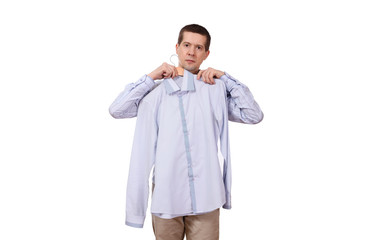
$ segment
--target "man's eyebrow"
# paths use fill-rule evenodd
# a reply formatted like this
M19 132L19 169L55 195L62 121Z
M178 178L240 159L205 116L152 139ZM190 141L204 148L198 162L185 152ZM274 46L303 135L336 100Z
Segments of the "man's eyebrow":
M187 41L181 43L186 44L195 45L193 44L189 43L191 42L185 42ZM195 44L196 46L203 47L205 46L200 44Z

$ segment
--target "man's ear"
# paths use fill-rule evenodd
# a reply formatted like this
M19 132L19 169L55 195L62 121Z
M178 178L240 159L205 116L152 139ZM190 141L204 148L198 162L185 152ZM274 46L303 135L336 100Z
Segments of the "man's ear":
M206 55L204 59L205 60L206 60L210 53L210 51L209 49L206 53Z
M176 50L176 54L179 47L179 44L176 44L175 48Z

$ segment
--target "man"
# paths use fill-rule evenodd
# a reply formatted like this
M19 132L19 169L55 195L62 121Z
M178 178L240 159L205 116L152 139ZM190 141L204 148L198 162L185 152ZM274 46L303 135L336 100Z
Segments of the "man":
M153 229L157 240L183 239L185 234L188 240L201 239L219 239L219 208L231 209L231 169L228 130L228 119L237 122L251 124L259 123L263 117L263 113L246 86L226 73L215 69L199 70L200 65L209 56L210 36L205 28L194 23L181 29L176 47L180 65L177 68L165 63L136 82L129 84L110 106L109 111L114 118L129 118L137 115L137 119L128 178L126 209L126 225L142 228L145 219L149 192L148 179L153 167L153 188L151 208ZM219 152L223 158L223 164L219 160ZM153 80L164 79L156 84Z

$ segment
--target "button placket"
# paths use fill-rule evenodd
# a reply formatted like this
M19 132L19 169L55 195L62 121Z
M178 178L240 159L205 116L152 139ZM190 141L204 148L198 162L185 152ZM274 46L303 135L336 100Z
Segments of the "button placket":
M194 185L194 177L192 163L190 149L187 126L185 116L183 104L182 99L182 95L178 96L179 100L179 106L182 123L183 132L184 136L185 149L186 153L188 170L188 174L190 190L191 200L193 213L197 211L196 206L195 188Z

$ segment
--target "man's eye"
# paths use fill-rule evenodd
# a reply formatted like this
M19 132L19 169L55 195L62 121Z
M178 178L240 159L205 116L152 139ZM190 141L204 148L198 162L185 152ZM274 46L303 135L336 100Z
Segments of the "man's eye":
M185 47L188 47L190 45L188 44L184 44Z

